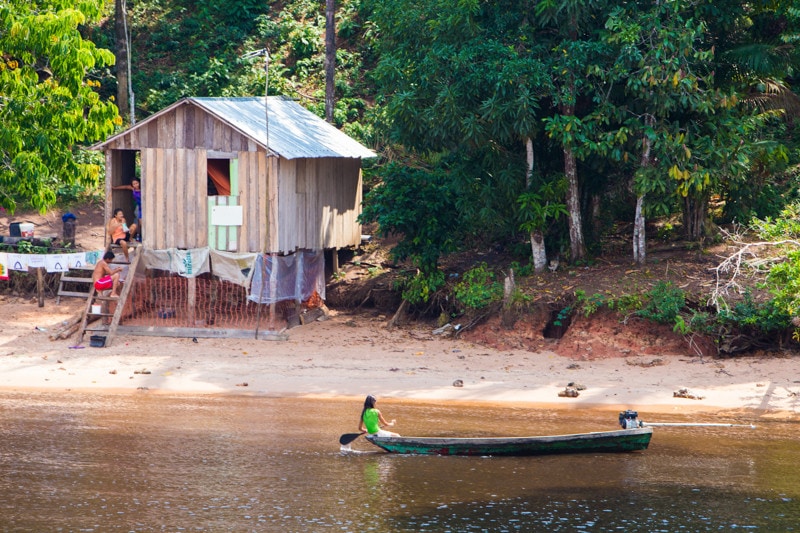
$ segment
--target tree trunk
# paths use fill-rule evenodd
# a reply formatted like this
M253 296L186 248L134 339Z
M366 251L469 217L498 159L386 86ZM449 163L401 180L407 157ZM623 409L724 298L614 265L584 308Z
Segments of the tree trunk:
M638 195L636 205L633 235L633 257L635 262L640 265L645 264L646 258L645 218L643 212L644 195Z
M129 107L128 88L129 84L128 71L128 43L126 25L125 0L115 0L115 11L116 71L117 87L116 102L121 116L125 117L129 112Z
M600 194L594 193L596 194L592 194L590 202L591 208L591 228L593 229L592 236L595 236L599 238L599 234L601 225L601 198Z
M644 265L646 261L646 236L645 229L646 227L643 206L644 206L644 195L637 195L633 237L633 257L635 262L640 265ZM640 164L643 169L652 166L652 140L645 134L642 139L643 147ZM655 117L648 114L645 118L645 123L651 130L655 124Z
M582 259L586 256L586 251L582 228L582 222L579 183L577 173L577 164L575 154L571 147L565 146L563 150L564 154L564 167L565 175L568 181L568 189L566 201L568 212L568 222L570 241L571 262L574 262ZM562 115L569 116L574 115L574 105L564 105L560 107Z
M684 199L683 220L685 237L689 240L698 241L703 239L706 235L707 199L706 197L697 198L687 197Z
M530 240L534 267L534 271L538 273L544 272L547 262L546 251L544 241L544 236L542 231L530 231ZM526 140L526 146L527 164L528 168L526 185L530 190L534 163L534 156L532 140L529 136Z
M570 243L571 261L574 262L584 258L586 254L586 250L582 230L582 220L580 206L580 193L577 172L576 158L572 148L564 147L565 172L568 182L567 202Z
M544 241L544 237L541 231L535 231L530 233L530 238L534 268L535 273L543 273L547 265L546 251Z
M334 123L335 68L336 64L336 48L335 7L335 0L326 0L326 31L325 44L326 48L325 55L324 66L326 82L325 99L325 118L327 122Z

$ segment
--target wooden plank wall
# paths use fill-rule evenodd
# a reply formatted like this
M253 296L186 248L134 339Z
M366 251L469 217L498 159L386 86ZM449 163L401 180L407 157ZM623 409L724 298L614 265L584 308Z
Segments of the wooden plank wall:
M240 231L238 247L240 252L263 252L267 250L269 228L268 227L268 188L267 177L268 159L265 152L239 152L238 173L239 194L243 208L243 225Z
M207 197L206 164L205 150L167 149L148 149L141 151L142 171L142 186L143 196L154 201L143 202L143 216L147 229L143 243L147 247L155 249L178 248L194 248L207 246L207 232L208 222L206 206Z
M339 248L360 244L361 228L357 221L361 208L361 183L360 160L340 158L316 158L318 159L280 160L278 192L279 212L278 228L279 252L289 252L298 249L310 249Z

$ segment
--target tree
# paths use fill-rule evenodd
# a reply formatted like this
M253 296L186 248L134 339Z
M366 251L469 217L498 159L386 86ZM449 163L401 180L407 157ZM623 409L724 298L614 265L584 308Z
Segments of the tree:
M568 215L566 207L561 201L565 196L567 185L566 180L548 181L543 183L532 176L529 180L529 190L521 195L518 199L521 223L520 228L530 234L534 271L541 274L547 265L547 261L544 243L544 235L548 224L551 220L563 215Z
M91 186L98 184L101 175L99 166L83 162L78 151L79 145L104 138L121 122L115 104L101 100L95 89L100 84L89 75L92 69L114 64L113 54L82 38L78 27L101 17L103 0L6 0L0 7L0 121L3 125L0 135L0 205L13 212L20 200L42 211L53 205L59 188L76 184Z
M450 215L461 220L457 242L511 238L518 233L517 199L526 189L526 144L539 133L539 99L549 91L547 74L531 50L537 48L528 19L528 2L505 0L497 4L470 2L399 0L394 2L374 2L371 18L380 29L381 56L375 72L381 94L385 95L384 122L390 140L423 159L436 161L450 185L457 212ZM407 233L404 238L414 243L417 236Z
M130 114L130 120L131 124L135 124L135 114L133 98L133 93L131 88L130 71L130 44L129 31L127 19L127 4L126 0L115 0L115 33L117 94L116 95L119 112L122 117Z
M336 0L326 0L326 22L325 45L325 58L324 62L325 72L325 119L330 123L334 123L335 89L336 51L335 1Z
M714 90L712 61L713 54L703 41L706 29L703 23L693 18L691 9L684 11L681 4L645 0L638 5L633 4L613 9L606 20L604 39L615 51L613 66L594 67L593 72L610 86L619 86L622 90L609 93L618 95L610 107L598 106L596 120L601 121L609 114L615 118L618 129L612 132L609 144L635 139L638 143L638 168L635 173L632 188L637 198L634 223L633 256L637 263L644 264L646 259L645 221L645 196L654 193L660 198L671 195L677 188L664 181L669 179L669 169L676 164L676 154L688 154L686 146L676 147L664 141L684 132L690 120L699 117L705 121L716 111L722 95ZM613 159L627 158L628 151L608 150Z
M558 114L546 120L548 136L559 142L563 149L564 171L568 184L567 203L570 244L570 260L574 262L583 259L587 253L582 224L580 183L577 164L578 152L587 153L585 149L588 138L581 119L576 113L576 106L591 88L587 86L584 75L586 67L593 62L593 58L605 51L598 40L597 23L605 7L603 0L540 0L535 4L536 20L540 28L537 39L548 43L543 61L548 65L553 89L551 98Z

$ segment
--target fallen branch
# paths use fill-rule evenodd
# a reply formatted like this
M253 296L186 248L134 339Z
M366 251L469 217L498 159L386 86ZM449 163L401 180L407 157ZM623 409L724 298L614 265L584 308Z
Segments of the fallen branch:
M745 268L752 271L751 276L763 272L763 268L783 261L784 257L759 258L755 250L760 247L774 247L790 245L800 248L800 242L790 239L781 241L746 243L735 241L741 248L725 259L716 267L712 269L715 273L716 283L708 302L709 305L713 305L717 312L728 308L723 297L732 290L741 291L742 287L737 280L744 275ZM727 281L723 282L723 277L728 277Z

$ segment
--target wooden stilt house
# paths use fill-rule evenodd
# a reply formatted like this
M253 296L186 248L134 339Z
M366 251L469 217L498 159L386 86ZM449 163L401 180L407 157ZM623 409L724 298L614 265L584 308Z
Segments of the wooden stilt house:
M140 177L142 194L142 245L151 249L211 247L222 251L285 253L300 249L321 250L358 245L362 236L357 218L361 211L362 190L361 159L376 156L373 152L290 99L270 96L265 109L265 98L186 98L92 148L106 153L106 214L109 219L114 208L122 207L129 222L133 219L134 204L129 190L112 190L115 186L129 184L132 178Z
M336 250L361 243L360 216L362 196L361 160L376 154L287 97L256 98L186 98L91 148L106 153L106 217L110 218L115 208L122 208L129 223L134 220L135 204L130 190L114 189L139 178L141 185L141 209L140 230L144 272L131 272L132 297L118 304L126 309L117 315L129 324L119 330L137 334L167 333L191 336L228 335L254 328L258 337L262 306L253 303L270 303L270 325L274 325L276 304L293 300L296 319L298 302L324 297L324 250L334 250L332 270L336 270ZM220 266L229 260L237 261L233 277L220 273L212 259L210 269L196 269L195 259L211 255ZM251 263L241 263L244 254Z

